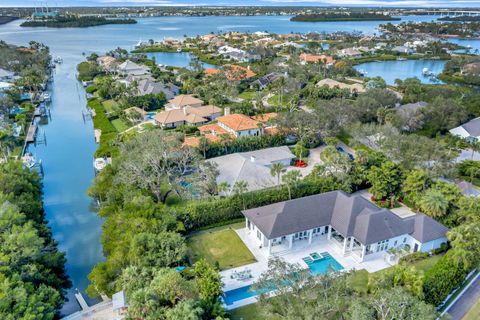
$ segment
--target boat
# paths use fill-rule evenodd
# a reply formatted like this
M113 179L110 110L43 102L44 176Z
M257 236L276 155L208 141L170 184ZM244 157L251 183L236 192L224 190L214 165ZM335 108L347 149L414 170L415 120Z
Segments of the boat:
M49 102L51 101L51 96L48 92L44 92L42 95L44 101Z
M55 63L59 64L63 63L63 59L59 56L57 56L54 60Z
M111 158L97 158L95 159L94 160L93 165L96 172L98 172L104 169L107 165L111 163Z
M176 52L179 53L183 52L182 51L182 49L181 48L177 48Z
M432 71L427 68L423 68L422 73L423 76L428 77L435 77L435 75Z
M30 153L26 153L21 159L25 167L29 168L29 169L34 167L36 165L36 161L34 156Z
M143 46L143 44L142 40L137 41L139 42L133 47L136 49L138 49Z
M407 59L408 58L400 57L395 60L400 61L406 61Z

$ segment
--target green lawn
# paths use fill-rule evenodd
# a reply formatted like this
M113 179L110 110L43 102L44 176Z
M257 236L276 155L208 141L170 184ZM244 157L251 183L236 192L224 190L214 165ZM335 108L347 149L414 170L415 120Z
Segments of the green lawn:
M116 101L112 100L106 100L102 102L102 103L105 108L107 113L111 113L117 110L118 103Z
M120 119L116 119L111 121L112 124L119 133L120 133L128 129L130 127L125 122Z
M258 302L253 304L247 305L230 311L231 318L229 319L236 320L263 320L264 318L258 315L260 314L259 310L259 306Z
M268 103L273 106L280 106L280 96L278 95L274 95L269 98L268 99ZM285 94L283 97L283 101L285 104L286 99Z
M480 319L480 300L478 300L471 308L467 313L462 319L463 320L475 320Z
M191 236L187 239L188 251L188 256L191 262L193 263L201 258L205 258L208 262L213 263L218 262L221 270L232 268L256 262L255 258L236 233L233 228L244 226L244 221L240 224L230 225L202 231Z
M412 265L416 267L417 269L422 270L425 272L432 268L434 264L436 264L438 261L442 256L443 255L436 255L413 263Z
M240 98L246 100L252 100L255 96L256 93L251 91L246 91L242 92L239 96L238 94L238 98Z

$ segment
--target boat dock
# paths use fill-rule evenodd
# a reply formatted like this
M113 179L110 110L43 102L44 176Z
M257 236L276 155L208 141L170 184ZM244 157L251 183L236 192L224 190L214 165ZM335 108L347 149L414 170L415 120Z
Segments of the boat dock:
M38 128L36 124L32 123L31 123L28 130L26 138L26 143L31 143L35 142L35 139Z

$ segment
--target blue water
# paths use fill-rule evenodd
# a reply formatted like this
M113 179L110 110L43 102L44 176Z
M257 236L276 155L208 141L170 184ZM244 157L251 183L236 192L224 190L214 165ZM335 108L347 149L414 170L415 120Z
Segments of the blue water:
M344 267L329 254L327 253L322 253L323 258L321 259L310 262L305 261L307 264L310 270L314 275L325 274L328 272L333 271L339 271L344 269Z
M450 42L463 46L468 48L464 49L456 50L456 52L465 53L475 54L479 54L480 52L480 40L462 39L452 38L447 40Z
M181 38L185 35L192 36L210 33L234 31L246 32L265 31L280 33L334 32L341 31L361 31L367 34L377 33L380 22L329 22L313 23L291 22L289 16L280 16L216 17L166 17L138 19L138 23L134 25L109 25L87 28L21 28L22 19L0 26L0 40L19 45L27 45L32 40L47 44L50 48L53 56L62 56L64 63L56 69L55 80L52 86L51 120L49 124L42 126L41 130L45 132L49 144L33 147L29 150L42 160L45 169L44 188L44 202L47 219L60 249L67 254L67 271L73 283L73 289L68 291L69 302L65 303L62 313L67 314L80 309L73 296L75 287L83 293L88 283L87 275L95 264L103 260L100 238L102 221L91 209L91 199L85 194L95 175L92 166L93 154L97 146L94 142L92 122L83 122L81 112L85 107L85 92L76 80L75 73L76 65L85 59L85 55L92 53L102 54L118 47L132 49L139 40L153 39L159 41L166 37ZM156 62L181 66L189 65L185 57L171 56L163 55ZM402 21L429 21L439 16L403 16Z
M154 118L153 118L156 114L156 112L149 112L151 113L147 113L147 120L152 121L150 120L154 120Z
M338 262L328 253L322 253L323 258L312 262L305 261L309 267L310 271L313 275L318 275L325 274L331 271L339 271L345 268ZM257 291L252 290L252 285L242 287L232 290L224 292L223 298L226 305L231 305L238 301L257 296L263 292Z
M150 52L145 54L150 58L155 58L155 62L162 65L178 67L185 68L189 67L189 65L193 58L191 54L183 52L179 53L155 52ZM202 62L203 68L217 68L217 66Z
M402 61L394 60L395 61L371 62L365 63L354 66L355 69L362 70L367 72L366 77L374 77L379 76L383 78L388 85L393 85L396 79L404 80L407 78L417 77L423 83L429 84L440 83L440 81L436 81L422 75L423 68L427 68L436 75L440 74L443 70L446 60L406 60Z

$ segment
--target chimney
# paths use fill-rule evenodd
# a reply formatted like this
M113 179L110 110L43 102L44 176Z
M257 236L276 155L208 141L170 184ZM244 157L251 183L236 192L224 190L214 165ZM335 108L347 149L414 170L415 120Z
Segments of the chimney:
M251 155L253 156L250 156L250 160L252 163L255 162L256 159L255 156Z
M188 109L187 111L188 106L186 106L183 108L183 112L185 116L188 115Z
M213 136L217 136L216 131L214 130L212 130L211 133Z
M247 66L247 69L250 70L250 66L251 65Z
M230 115L230 108L229 107L225 107L224 110L224 115L226 116Z

